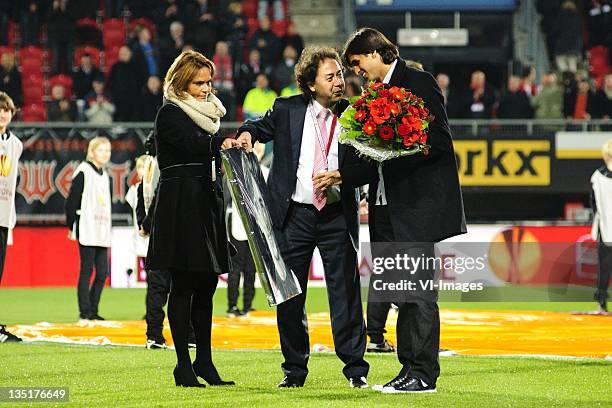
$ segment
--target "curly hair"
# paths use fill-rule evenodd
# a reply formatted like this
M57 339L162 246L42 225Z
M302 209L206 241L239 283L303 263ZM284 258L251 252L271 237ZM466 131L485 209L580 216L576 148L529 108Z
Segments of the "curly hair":
M342 65L339 54L333 47L311 46L304 49L295 68L295 76L296 82L303 95L306 97L315 97L309 86L314 84L319 66L325 59L332 59L338 62L341 67Z

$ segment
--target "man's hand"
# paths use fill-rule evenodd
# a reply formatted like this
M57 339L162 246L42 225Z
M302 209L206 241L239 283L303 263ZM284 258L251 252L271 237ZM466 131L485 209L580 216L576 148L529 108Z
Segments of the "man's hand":
M242 132L237 139L237 141L239 141L241 145L247 152L251 152L253 147L252 142L252 135L248 132Z
M340 172L337 170L332 171L324 172L314 175L312 178L313 182L313 186L315 189L319 189L324 191L328 188L332 186L339 185L342 183L341 176Z
M229 149L234 147L238 147L238 148L242 147L240 142L238 140L231 138L226 138L223 142L221 146L222 149L224 150Z

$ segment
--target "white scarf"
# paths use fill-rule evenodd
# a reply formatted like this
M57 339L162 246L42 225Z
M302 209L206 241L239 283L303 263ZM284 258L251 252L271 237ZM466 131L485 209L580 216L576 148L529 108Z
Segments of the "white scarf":
M187 94L185 99L180 99L175 92L171 85L164 86L164 97L169 101L177 105L202 129L211 134L216 134L220 127L220 118L226 114L226 110L219 99L213 94L209 92L207 101L198 101L191 95Z

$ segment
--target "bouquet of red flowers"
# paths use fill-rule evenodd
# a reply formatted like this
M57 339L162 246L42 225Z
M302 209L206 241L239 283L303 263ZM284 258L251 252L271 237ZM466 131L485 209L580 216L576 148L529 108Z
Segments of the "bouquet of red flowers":
M426 144L429 125L433 118L425 107L422 99L413 94L407 89L377 82L372 82L361 95L350 99L351 106L346 109L338 120L344 130L339 138L340 142L355 147L361 155L379 162L407 155L411 155L421 152L427 154L430 146Z

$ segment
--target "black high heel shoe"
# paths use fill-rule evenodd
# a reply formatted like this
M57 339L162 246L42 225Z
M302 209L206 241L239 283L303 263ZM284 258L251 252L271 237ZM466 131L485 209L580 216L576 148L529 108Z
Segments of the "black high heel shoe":
M204 366L200 366L194 361L193 368L195 374L203 379L211 386L228 386L235 385L235 381L225 381L221 379L215 366L211 364Z
M205 384L199 383L193 369L190 367L185 367L185 368L177 366L174 368L173 373L174 377L176 386L189 387L194 387L205 388Z

